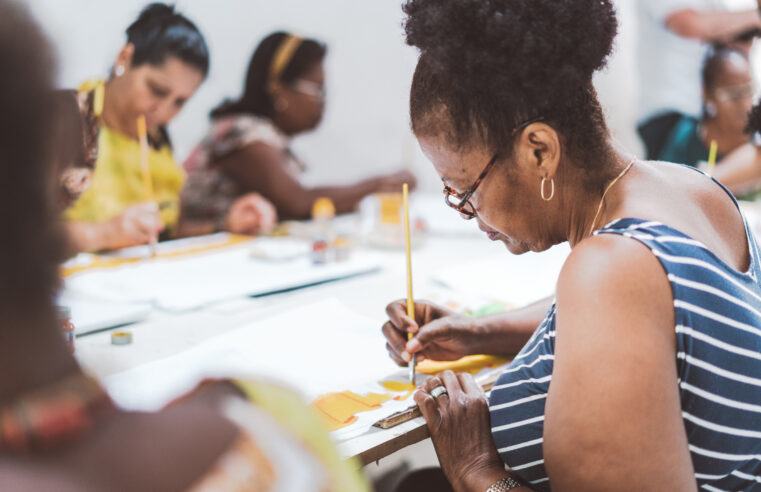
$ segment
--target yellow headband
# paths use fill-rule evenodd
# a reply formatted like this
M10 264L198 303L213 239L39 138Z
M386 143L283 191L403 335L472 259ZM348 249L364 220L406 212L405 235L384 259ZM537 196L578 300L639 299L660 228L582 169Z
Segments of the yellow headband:
M272 59L270 67L269 78L270 85L277 82L285 69L290 62L295 52L302 42L302 38L296 35L288 34L279 46Z

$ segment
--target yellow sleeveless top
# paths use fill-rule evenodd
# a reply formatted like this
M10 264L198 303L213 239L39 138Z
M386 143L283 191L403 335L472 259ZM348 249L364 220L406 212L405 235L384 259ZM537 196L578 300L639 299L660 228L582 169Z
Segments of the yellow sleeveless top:
M91 185L71 207L64 212L64 218L71 221L101 222L118 215L130 206L147 200L140 165L140 146L138 141L108 127L100 118L103 106L104 90L104 80L87 81L78 88L80 92L94 92L94 111L99 120L98 154ZM185 174L181 167L175 162L170 145L165 141L157 148L150 144L148 161L155 199L159 205L162 219L168 230L174 228L179 220L179 203L180 195L185 179Z

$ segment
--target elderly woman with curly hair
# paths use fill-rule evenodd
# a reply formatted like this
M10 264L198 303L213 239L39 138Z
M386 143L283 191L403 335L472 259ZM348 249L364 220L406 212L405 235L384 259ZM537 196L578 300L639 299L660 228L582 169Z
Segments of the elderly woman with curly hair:
M446 372L428 380L415 397L425 417L446 478L457 491L551 490L749 490L761 484L761 301L759 250L731 194L715 181L690 167L642 161L613 145L592 82L593 73L605 65L618 27L611 0L410 0L405 4L407 42L421 50L411 89L411 120L419 144L443 180L446 204L477 224L491 240L502 242L513 254L540 251L567 240L573 248L557 280L556 294L542 319L538 306L494 317L465 319L424 302L416 303L415 320L406 317L403 302L390 303L384 331L392 357L403 365L412 358L453 359L472 353L518 354L493 387L488 400L470 376ZM407 332L417 335L407 343Z

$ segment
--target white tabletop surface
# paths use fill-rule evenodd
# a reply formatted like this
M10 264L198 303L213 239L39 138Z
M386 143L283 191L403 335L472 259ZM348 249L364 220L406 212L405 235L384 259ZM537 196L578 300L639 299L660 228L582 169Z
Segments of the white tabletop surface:
M379 320L378 329L385 318L384 309L387 303L406 295L404 250L374 250L383 256L383 265L380 271L362 276L262 298L243 297L223 302L194 311L181 313L153 312L143 321L118 329L131 331L134 339L131 345L117 346L111 345L110 330L78 337L76 341L76 355L80 363L87 371L101 378L179 353L193 347L202 341L240 327L255 320L260 320L304 304L335 298L359 313ZM445 275L450 268L454 271L471 261L480 266L491 260L498 266L510 254L501 243L491 243L485 235L464 234L429 235L413 251L413 273L416 298L426 297L430 292L439 292L443 289L433 278ZM392 429L373 431L367 435L342 443L340 449L343 455L352 456L372 448L383 442L418 429L425 423L420 418ZM504 282L513 284L523 280L504 275ZM486 279L496 270L482 272ZM469 277L466 283L478 282L478 278ZM385 351L385 347L379 345L378 350Z

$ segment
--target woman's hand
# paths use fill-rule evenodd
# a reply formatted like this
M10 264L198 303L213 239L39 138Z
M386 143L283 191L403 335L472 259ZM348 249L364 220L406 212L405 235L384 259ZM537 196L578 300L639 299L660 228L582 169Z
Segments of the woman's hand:
M270 232L274 227L277 222L277 213L273 204L257 193L249 193L239 198L234 202L229 211L226 219L224 228L229 232L240 234L251 235Z
M492 439L488 402L481 389L470 374L455 374L451 371L444 371L440 375L429 378L415 395L415 399L424 417L441 466L447 478L456 491L485 491L492 484L508 475ZM435 398L431 394L434 388L442 386L446 387L446 392Z
M164 226L159 213L158 205L154 202L144 202L127 208L123 213L109 220L105 223L108 239L95 249L114 249L131 246L146 244L157 239Z
M391 357L398 365L405 366L411 359L411 355L416 353L416 361L427 359L443 361L456 360L464 356L476 353L480 337L475 319L452 311L425 301L415 301L415 320L410 319L406 312L406 300L401 299L389 304L386 309L389 319L383 326L382 330L387 340L386 347ZM408 341L407 333L411 333L416 336Z

